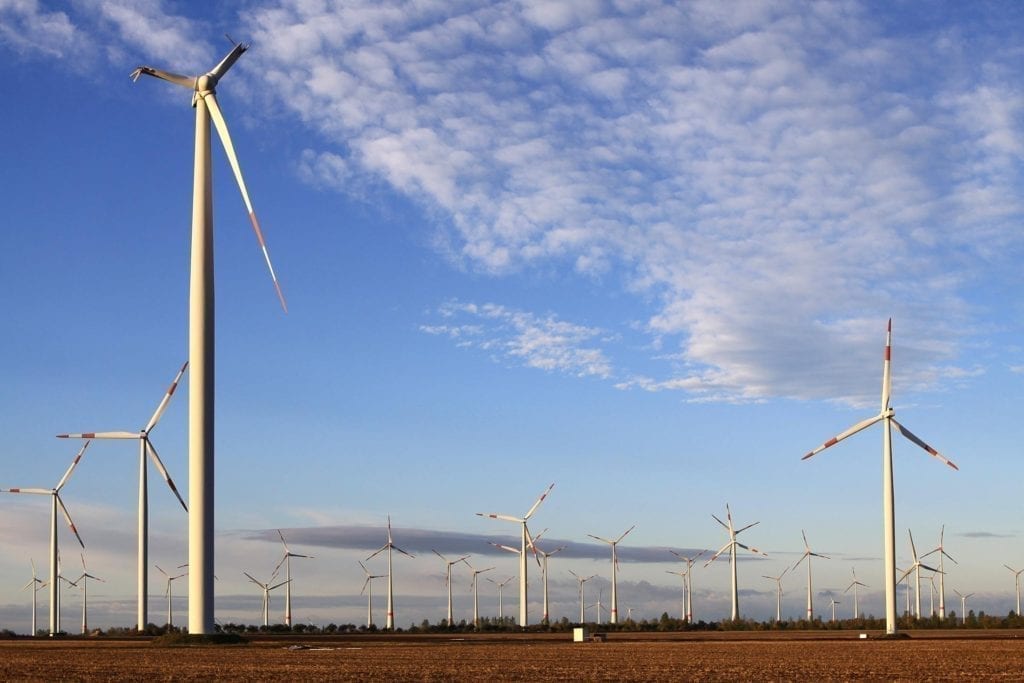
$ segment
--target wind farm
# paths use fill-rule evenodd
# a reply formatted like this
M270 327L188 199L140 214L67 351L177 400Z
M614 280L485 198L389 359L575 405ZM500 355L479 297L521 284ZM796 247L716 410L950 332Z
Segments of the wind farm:
M2 493L0 513L0 631L49 643L85 638L246 635L530 639L586 630L614 641L639 634L812 633L909 643L946 631L955 638L1020 629L1018 408L1024 396L1020 311L1022 82L1012 29L1024 16L1008 3L896 9L870 3L756 4L724 14L706 4L550 3L406 7L260 1L238 8L40 2L0 8L0 70L25 103L6 112L4 216L9 236L0 263L5 302ZM151 582L154 559L189 565ZM152 466L171 491L149 491ZM76 543L88 558L77 584ZM921 450L948 467L932 467L913 455Z

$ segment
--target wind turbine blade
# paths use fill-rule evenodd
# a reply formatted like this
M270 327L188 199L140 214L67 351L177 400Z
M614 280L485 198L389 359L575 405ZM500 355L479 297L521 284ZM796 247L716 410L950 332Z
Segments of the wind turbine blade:
M238 43L233 46L231 51L212 69L207 74L215 79L219 80L231 67L244 52L248 49L249 45L242 43Z
M605 543L609 544L613 544L613 541L597 536L590 534L586 534L590 537Z
M812 556L819 557L825 559L833 559L829 556L827 556L822 554L811 552L810 555Z
M289 556L292 557L298 558L315 559L315 557L313 556L308 555L289 552Z
M536 510L544 500L552 489L555 483L552 483L540 496L537 500L525 515L523 519L525 520L529 519Z
M884 414L877 415L859 422L843 432L825 442L825 443L804 455L801 459L805 460L845 439L883 419Z
M805 553L798 559L797 563L794 564L792 568L795 570L802 562L810 554L809 551L805 551Z
M914 542L913 543L912 531L908 529L908 533L911 546L912 550L912 555L915 563L917 563L918 559Z
M881 401L882 403L882 412L887 412L890 406L891 384L891 351L892 321L890 317L888 323L886 341L883 360L883 380Z
M134 83L143 74L152 76L178 85L194 91L196 86L196 78L177 74L147 66L139 66L131 72L130 77Z
M491 546L492 545L498 548L512 553L518 554L522 551L520 549L509 546L499 544L491 542Z
M290 552L284 537L283 534L280 529L276 529L277 532L284 547L286 555Z
M923 569L930 571L937 574L940 573L944 573L946 572L941 572L937 569L919 562L919 566Z
M721 548L715 553L712 556L704 565L704 568L708 566L713 562L724 552L732 545L733 541L731 540Z
M760 550L754 547L745 545L736 541L736 545L749 551L753 553L759 554L767 557L767 554Z
M810 551L809 544L807 540L806 535L804 530L801 530L802 536L805 544L805 548L808 552Z
M87 440L76 455L66 472L56 486L54 491L60 491L70 477L72 473L83 456L86 450L91 442Z
M448 562L446 558L437 551L434 549L431 551L445 562L447 563Z
M142 434L138 432L122 431L109 431L105 432L85 433L58 434L56 438L92 439L137 439L142 438Z
M276 566L272 574L271 582L278 574L279 570L288 558L288 554L285 554Z
M536 546L535 548L534 540L531 536L528 528L524 522L523 526L526 537L527 542L527 546L533 553L536 563L539 568L541 564Z
M37 494L42 495L53 495L53 489L31 488L11 488L4 491L11 493Z
M188 509L186 504L172 480L154 448L148 438L144 441L151 459L161 475L184 509L187 513Z
M144 429L145 433L149 434L159 421L177 388L180 381L188 366L188 360L182 366L160 402L152 416Z
M906 578L915 570L915 566L913 565L905 571L896 581L897 584L901 582Z
M274 286L283 309L287 314L287 305L271 262L264 237L253 209L228 130L227 126L213 92L205 92L203 96L211 115L212 120L218 132L224 147L248 212L254 230L271 276Z
M405 551L397 546L393 544L391 544L391 546L394 550L399 552L411 558L414 558L415 556Z
M907 429L893 418L891 418L891 422L896 425L902 435L923 449L931 455L956 470L959 470L958 466L937 451Z
M261 587L265 588L267 586L261 582L256 579L251 575L246 572L243 571L243 574L252 582Z
M385 550L389 547L389 544L386 544L366 558L365 557L366 561L368 561L377 555Z
M621 541L624 537L634 529L636 525L633 525L627 530L622 534L620 536L615 542L616 544Z
M476 513L477 516L485 517L518 523L522 523L526 520L523 519L507 515L492 513Z
M747 525L740 529L735 531L733 535L737 535L742 532L750 528L759 524L759 521Z
M715 514L710 515L723 527L731 531L730 526L718 518Z
M55 491L53 494L64 517L68 526L75 536L83 549L85 546L76 528L66 507L58 494Z

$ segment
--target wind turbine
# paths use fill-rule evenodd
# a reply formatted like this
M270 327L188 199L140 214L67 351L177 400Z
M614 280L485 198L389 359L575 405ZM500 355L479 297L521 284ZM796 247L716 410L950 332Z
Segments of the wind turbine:
M809 622L813 621L812 584L811 561L811 557L819 557L825 559L831 559L830 557L813 552L810 548L804 531L802 530L802 534L805 546L805 552L794 566L794 570L805 558L807 561L807 608L806 617Z
M960 597L961 601L961 625L965 624L967 615L966 608L966 600L974 595L974 593L970 593L965 595L960 593L958 590L954 589L954 593L955 593Z
M895 536L894 493L891 429L894 425L903 436L936 458L954 469L958 467L895 420L895 413L890 404L891 382L891 334L892 322L889 318L883 361L883 373L881 399L881 409L878 415L859 422L803 456L805 460L850 436L878 422L883 422L883 530L886 613L886 633L891 635L896 633L896 559Z
M363 585L360 594L366 593L368 598L367 619L367 628L373 627L372 604L372 580L378 578L383 578L387 575L372 575L362 562L358 562L366 577Z
M553 482L541 495L522 518L509 515L493 513L475 513L479 516L521 524L520 572L519 570L520 586L519 624L522 628L528 625L528 608L527 601L528 597L527 578L527 549L533 549L533 540L527 527L527 522L544 500L555 484Z
M278 533L284 548L284 554L274 571L275 577L283 563L286 569L286 579L285 583L286 591L285 618L285 625L291 629L292 623L291 598L291 584L292 578L290 572L290 560L292 557L313 559L313 556L305 555L292 552L289 548L280 529L277 529Z
M686 609L685 620L689 623L693 623L692 604L692 568L696 560L707 551L702 550L692 557L686 557L672 550L668 551L686 564L684 584Z
M215 95L217 83L248 48L246 44L235 44L227 55L211 71L196 77L184 76L146 66L139 66L130 75L134 81L144 74L170 82L192 92L192 105L196 112L189 318L189 362L192 374L189 384L189 498L193 508L189 516L189 564L192 569L189 582L189 634L214 633L214 365L214 282L212 188L210 125L211 118L223 144L282 307L287 313L287 306L271 262L260 226L252 207L227 126Z
M687 574L686 570L679 571L669 570L665 570L667 573L681 577L682 581L682 590L681 613L681 621L686 621L686 609L687 605L686 600Z
M491 567L480 570L475 569L466 561L467 566L471 569L472 575L471 586L473 593L473 624L475 629L479 629L478 585L478 575L492 570L496 567Z
M945 617L944 584L944 557L949 559L957 565L957 561L953 558L945 551L943 543L944 535L944 525L941 526L940 533L940 541L938 546L934 549L923 555L922 558L937 552L939 556L939 619L944 621Z
M270 585L273 580L277 577L276 571L268 582L260 582L248 573L243 571L243 573L250 581L258 586L262 589L262 605L263 627L269 627L269 610L270 592L275 589L285 585L288 581L283 581L274 585Z
M549 552L543 551L534 544L534 551L539 554L542 559L543 609L542 624L548 624L550 620L549 609L548 574L548 558L553 555L565 549L566 545L560 546ZM536 542L540 535L533 540Z
M453 561L449 561L446 557L442 555L437 551L432 549L432 552L440 558L446 565L447 608L447 624L450 629L453 623L453 610L452 587L451 578L452 566L460 562L465 562L469 555L465 555Z
M37 577L37 571L33 560L30 558L32 573L32 579L24 586L22 590L32 588L32 607L31 634L34 638L37 632L37 592L46 586L47 582L42 580Z
M1023 572L1024 574L1024 569L1020 570L1017 570L1005 564L1004 565L1010 572L1014 574L1015 579L1016 599L1016 608L1015 615L1020 616L1021 602L1020 598L1021 594L1021 585L1020 577Z
M394 629L393 583L392 558L392 550L396 550L401 553L411 558L415 557L394 544L392 538L390 515L388 515L387 530L387 543L379 549L366 558L367 561L383 551L387 549L387 564L388 568L387 579L387 600L386 629L390 630Z
M832 611L831 621L834 622L836 621L836 606L842 603L834 598L835 597L830 596L830 603Z
M84 558L84 553L81 557L83 572L71 585L81 584L83 600L82 607L82 634L87 636L88 632L87 610L88 602L88 592L87 588L89 579L105 582L102 578L89 574L87 570Z
M617 624L618 603L617 600L617 569L618 565L617 552L617 545L623 538L635 528L635 524L623 533L614 541L590 534L588 536L595 539L610 545L612 554L611 591L611 595L610 624Z
M908 578L913 571L915 578L915 618L921 619L921 601L920 572L921 568L934 572L938 572L938 570L932 567L923 564L917 556L916 550L910 530L908 528L908 532L912 551L913 563L906 571L903 576Z
M506 580L499 582L495 581L489 577L486 577L488 581L496 585L498 594L498 618L499 624L503 624L503 587L513 580L516 576L509 576Z
M855 569L852 568L853 580L845 590L844 593L848 592L852 588L854 591L854 613L853 618L856 619L860 617L859 604L859 587L869 587L866 585L859 581L856 576Z
M720 555L728 549L730 559L732 596L731 619L736 622L739 618L736 550L737 546L756 554L767 556L764 552L738 542L736 538L738 534L760 523L755 522L736 530L733 525L730 507L726 503L728 524L724 522L712 514L712 516L722 527L726 529L730 539L703 565L706 567L716 560Z
M168 630L173 629L172 595L172 585L173 581L186 576L188 572L172 576L163 570L159 565L155 565L158 570L166 577L166 584L165 595L167 599L167 622Z
M53 636L59 632L59 570L58 531L57 520L58 508L62 513L69 527L83 548L84 544L60 496L60 492L84 454L90 442L86 441L78 452L67 470L55 487L51 489L35 488L10 488L5 492L45 495L49 495L51 499L50 550L50 572L49 576L50 594L49 636Z
M592 575L587 577L581 577L571 570L568 572L575 577L578 583L578 590L580 601L580 617L579 624L585 624L585 607L584 584L588 581L596 577L596 575Z
M776 577L765 575L761 575L765 578L777 582L777 609L776 622L781 623L781 609L782 593L781 580L790 568L786 567L780 575Z
M599 590L599 596L597 602L591 605L591 607L594 607L597 614L594 624L601 624L602 608L606 613L608 608L603 608L602 602L603 596L603 588Z
M66 434L59 434L56 438L94 439L103 440L139 440L138 537L137 566L137 630L144 633L148 620L148 471L146 463L147 454L186 512L188 508L164 466L150 440L150 434L159 422L188 366L187 360L180 369L146 425L138 432L124 431Z

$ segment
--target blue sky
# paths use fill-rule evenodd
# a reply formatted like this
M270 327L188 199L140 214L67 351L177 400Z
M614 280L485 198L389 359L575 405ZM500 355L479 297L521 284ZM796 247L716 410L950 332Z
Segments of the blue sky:
M954 473L903 440L895 443L899 564L908 562L907 528L930 550L945 523L950 588L976 593L970 606L1002 614L1011 608L1012 577L1002 565L1024 567L1017 440L1022 389L1021 294L1022 11L1016 3L919 3L395 2L247 2L210 11L183 2L0 2L0 68L7 90L0 161L5 243L0 260L7 324L0 346L5 365L0 424L6 436L1 487L53 485L77 450L55 433L143 427L185 357L193 124L188 93L151 79L132 84L127 75L140 63L188 74L206 72L230 47L222 34L253 43L217 90L291 312L282 315L221 149L214 151L217 309L217 619L257 621L260 599L241 573L269 576L281 553L274 528L317 559L295 564L295 619L358 623L365 613L358 560L382 544L387 513L414 560L395 560L399 625L444 616L443 564L429 552L439 544L511 576L517 561L486 546L516 531L473 512L524 513L550 481L557 484L530 528L575 545L551 561L555 616L575 614L575 583L567 569L608 577L607 548L586 541L637 526L622 545L620 610L653 617L678 605L678 579L666 548L715 550L726 540L713 520L730 503L739 524L761 521L743 536L770 556L741 566L742 613L765 619L774 612L774 576L799 558L804 528L816 550L834 558L814 564L816 589L842 591L856 566L865 611L881 614L880 433L869 430L806 463L799 456L877 408L886 319L894 318L894 404L900 421L961 465ZM91 622L126 625L133 621L136 451L129 443L94 443L63 494L87 545L89 569L109 582L90 587ZM0 617L17 630L27 629L29 557L46 564L46 504L29 496L4 496L0 524ZM151 476L151 558L162 565L186 562L185 515L155 474ZM179 393L152 437L180 490L187 491L186 392ZM694 572L696 618L728 615L728 571L717 564ZM787 613L802 614L803 574L784 580ZM153 577L151 615L161 615L162 585ZM468 573L455 604L469 615ZM531 614L539 615L539 585L531 581Z

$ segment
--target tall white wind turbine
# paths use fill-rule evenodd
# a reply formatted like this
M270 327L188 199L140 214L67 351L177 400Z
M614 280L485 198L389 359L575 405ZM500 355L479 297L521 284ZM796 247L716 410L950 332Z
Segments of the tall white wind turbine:
M596 575L592 575L587 577L582 577L571 570L568 572L575 577L578 583L578 591L580 603L580 617L579 622L581 625L585 623L585 605L584 584L588 581L596 577Z
M9 488L5 492L47 495L51 497L50 550L50 567L49 580L50 592L49 635L53 636L60 632L59 619L59 563L58 530L57 518L59 509L63 515L69 528L75 535L83 549L84 544L60 496L61 491L84 454L90 442L86 441L76 455L68 469L55 487L51 489L35 488Z
M886 631L888 635L896 634L896 559L895 536L894 493L891 432L894 425L902 435L937 459L954 469L958 467L895 420L895 413L890 404L891 382L891 352L892 322L889 318L883 361L883 372L881 402L881 409L878 415L859 422L803 456L805 460L862 430L878 422L883 422L883 445L882 449L883 471L883 526L885 591L886 603Z
M1023 572L1024 574L1024 569L1020 570L1017 570L1005 564L1004 565L1010 572L1014 574L1015 579L1016 601L1016 609L1015 613L1018 617L1020 616L1021 602L1021 582L1020 577Z
M286 303L272 266L261 229L250 200L227 127L215 95L216 85L249 46L237 43L211 71L196 77L184 76L146 66L137 67L130 75L134 81L144 74L164 80L192 91L192 105L196 112L189 311L189 362L192 374L189 384L189 499L192 505L189 518L189 634L211 634L215 631L214 604L214 280L212 190L210 127L211 119L223 144L282 307L287 311Z
M668 551L686 564L684 581L685 601L686 608L684 619L689 623L693 624L692 595L692 569L697 559L705 553L703 549L695 555L691 557L684 556L673 550Z
M753 547L739 543L736 539L738 534L760 523L755 522L738 529L734 528L731 511L727 502L727 517L728 523L724 522L712 514L713 518L728 532L729 540L703 565L706 567L715 561L724 551L729 550L731 577L731 621L739 620L737 569L736 547L740 547L756 554L767 556L767 554Z
M681 621L686 621L686 609L687 605L686 600L687 574L686 570L665 570L667 573L681 577L682 583L681 617Z
M503 623L503 588L515 578L515 576L511 576L503 581L499 582L487 577L486 577L488 581L496 585L498 597L498 620L499 624Z
M834 622L836 621L836 606L841 603L833 597L830 596L830 603L832 612L831 621Z
M618 543L629 533L636 527L633 525L623 533L616 540L610 540L590 534L588 536L595 539L610 545L612 554L611 591L611 604L609 621L612 625L617 623L618 604L617 597L617 569L618 565L617 550Z
M284 581L271 585L277 574L273 574L270 580L265 583L259 581L248 573L243 571L243 574L253 583L260 587L262 591L262 604L261 608L263 620L263 627L269 627L269 614L270 592L275 589L285 585L288 581Z
M903 575L900 580L905 577L909 580L910 576L913 572L915 581L915 618L921 619L921 597L920 570L923 568L929 571L938 572L938 570L922 563L917 555L915 545L913 541L912 533L908 530L912 552L913 562Z
M189 573L187 572L172 576L163 570L159 565L155 565L158 571L166 577L166 581L165 596L167 600L167 625L169 630L173 628L172 591L172 587L173 581L186 576Z
M960 597L961 601L961 624L964 624L966 621L967 612L966 607L966 602L968 598L972 597L975 593L961 594L958 590L954 589L954 593L955 593Z
M81 628L82 635L88 635L88 583L89 579L105 582L102 578L90 574L87 570L84 555L81 555L81 559L83 572L71 585L81 585L82 595L82 623Z
M811 557L819 557L825 559L832 559L827 556L812 552L809 546L805 532L802 529L802 534L805 546L805 552L794 566L794 571L805 558L807 561L807 598L806 619L813 622L813 595L812 584Z
M776 582L777 586L777 605L776 622L781 623L781 614L782 590L781 581L790 568L786 567L780 575L776 577L765 575L761 575L765 578Z
M188 366L186 361L180 369L146 425L138 432L120 431L68 434L58 434L58 438L92 439L103 440L139 440L139 467L137 563L137 630L144 633L148 620L148 471L146 461L148 456L187 513L188 509L150 439L150 434L159 422L178 386Z
M292 552L289 548L280 529L277 529L278 533L284 548L283 556L274 571L275 577L283 563L286 569L285 584L286 597L285 600L285 625L291 629L292 623L291 596L291 591L292 579L290 571L290 561L291 557L313 559L313 556L305 555Z
M528 608L527 601L528 597L527 576L527 549L533 549L533 541L527 526L527 522L544 500L555 484L553 482L541 495L522 518L509 515L493 513L475 513L479 516L521 524L520 573L519 571L520 587L519 624L522 628L528 625Z
M453 609L452 586L451 578L452 570L452 566L461 562L465 562L470 555L465 555L455 560L449 560L437 551L432 549L432 552L440 558L446 565L446 572L445 579L447 591L447 624L450 629L453 624Z
M31 636L35 636L37 632L37 593L47 585L47 582L42 580L37 577L37 572L34 560L30 560L32 571L32 579L24 586L22 590L32 589L32 606L31 629Z
M390 516L389 514L387 520L387 543L379 549L366 558L367 561L387 549L387 565L388 569L387 578L387 600L386 629L390 630L394 629L393 577L392 562L392 550L396 550L401 553L411 558L414 556L393 544Z
M938 553L939 565L939 585L938 589L939 599L939 619L944 620L945 616L944 567L944 558L948 558L956 564L958 564L956 560L945 551L944 546L944 525L941 526L940 533L940 541L938 547L921 556L923 558L934 553Z
M466 563L472 573L471 587L473 594L473 624L475 629L479 629L479 613L478 590L479 585L478 578L480 574L493 570L496 567L491 567L479 570L475 569L467 562Z
M363 571L366 578L362 587L360 594L366 593L368 598L367 615L367 628L373 627L372 598L372 579L383 578L387 575L372 575L362 562L358 562Z
M549 604L548 577L549 576L548 567L548 561L549 557L565 549L566 545L560 546L549 552L542 551L535 543L534 548L541 558L542 581L543 589L542 618L542 624L546 624L550 623ZM536 542L539 536L533 540Z
M855 569L852 569L853 580L844 591L845 594L847 592L852 588L854 592L854 600L853 604L854 608L853 618L856 619L860 617L859 604L859 587L868 587L867 585L859 581L856 576Z

